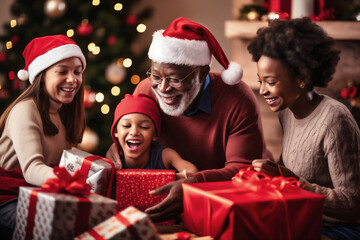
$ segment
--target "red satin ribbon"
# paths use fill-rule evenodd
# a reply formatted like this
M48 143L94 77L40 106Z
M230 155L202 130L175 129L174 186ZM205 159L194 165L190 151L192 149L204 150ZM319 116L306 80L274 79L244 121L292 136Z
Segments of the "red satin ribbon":
M96 240L103 240L106 238L104 238L100 235L93 229L91 229L87 232Z
M131 236L131 239L137 240L141 240L141 238L138 233L134 226L123 216L119 213L115 215L116 218L123 224L124 224L129 231Z
M254 171L252 167L246 169L242 169L233 177L233 181L244 184L252 190L256 192L260 192L270 194L277 196L278 199L282 201L284 207L285 215L286 227L288 239L291 240L291 235L288 207L286 201L281 192L293 192L300 191L301 187L299 182L296 178L290 177L286 178L282 176L275 177L271 178L266 174L260 172Z
M85 182L83 177L80 171L75 171L74 175L70 175L64 167L59 167L57 166L52 169L57 177L49 179L42 185L40 190L34 190L31 192L28 210L27 224L26 229L26 235L25 239L33 239L33 230L35 223L36 208L38 196L38 193L44 192L59 193L65 193L73 195L79 199L79 203L81 202L82 204L78 204L78 211L83 214L76 214L81 218L76 221L75 231L76 235L81 232L86 231L86 228L90 213L90 208L91 204L89 199L78 195L90 195L91 186Z
M86 179L90 169L92 162L96 160L101 159L105 161L110 164L112 168L111 171L110 179L108 188L106 197L111 197L112 185L115 172L115 167L114 163L110 160L102 157L100 156L92 155L85 158L80 169L81 175L82 173L86 181Z

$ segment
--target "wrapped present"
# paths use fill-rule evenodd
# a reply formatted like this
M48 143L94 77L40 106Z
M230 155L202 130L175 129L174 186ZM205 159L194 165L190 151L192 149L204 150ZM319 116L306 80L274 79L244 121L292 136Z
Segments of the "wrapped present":
M90 192L90 186L83 181L82 175L77 172L72 176L62 167L55 167L54 171L57 176L56 179L49 179L40 188L28 187L21 187L19 194L16 219L16 224L13 239L72 239L79 234L89 229L115 214L117 205L116 201Z
M77 240L91 240L114 239L131 240L135 239L150 240L155 240L160 239L158 232L153 224L149 218L147 214L144 213L133 207L129 207L124 210L114 215L114 216L99 224L93 228L75 238Z
M175 170L165 170L143 169L119 169L116 174L116 199L118 202L118 211L122 210L130 206L133 206L142 211L159 203L168 195L164 194L153 196L149 194L149 191L156 189L171 182L175 180ZM169 225L174 223L174 219L169 221L163 222L161 224Z
M112 189L112 185L114 178L116 169L120 168L120 163L115 163L108 159L99 156L93 155L84 151L77 149L73 149L69 150L64 150L61 159L59 166L64 166L69 173L73 174L77 169L86 176L86 181L91 187L91 191L105 196L110 197Z
M241 170L233 180L235 181L183 184L183 196L184 212L182 216L184 228L196 234L204 236L209 235L216 239L290 239L294 240L299 239L320 239L321 235L322 209L325 196L306 191L301 188L299 182L293 178L285 178L281 177L271 178L264 174L248 170Z

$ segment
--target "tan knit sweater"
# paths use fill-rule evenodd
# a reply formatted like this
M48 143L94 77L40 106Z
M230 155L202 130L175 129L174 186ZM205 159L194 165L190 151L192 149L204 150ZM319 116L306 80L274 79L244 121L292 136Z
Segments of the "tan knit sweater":
M307 117L303 119L296 119L289 109L282 111L279 115L280 121L284 132L282 158L283 164L300 177L300 183L306 185L305 189L317 193L327 196L324 203L324 224L360 224L360 132L358 126L349 110L341 103L325 95L318 107Z
M60 160L63 149L69 149L70 145L66 140L66 135L65 128L58 114L51 114L50 117L54 124L58 127L59 131L57 135L53 136L44 136L43 127L39 112L33 100L27 100L19 103L12 109L6 122L5 128L0 139L0 167L7 169L13 169L21 167L25 179L28 183L39 186L49 177L55 177L51 166L58 165Z

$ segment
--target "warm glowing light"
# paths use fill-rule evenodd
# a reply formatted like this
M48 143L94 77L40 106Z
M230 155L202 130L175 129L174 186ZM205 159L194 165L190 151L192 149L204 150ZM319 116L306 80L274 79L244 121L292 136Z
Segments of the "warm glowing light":
M111 93L113 96L118 96L119 95L121 91L119 87L118 86L114 86L113 88L112 86Z
M268 19L271 20L279 19L279 14L275 12L270 12L268 15Z
M110 111L110 107L106 104L105 104L101 106L101 112L105 115L109 113Z
M68 29L66 33L67 36L71 38L72 37L74 36L74 30L72 29Z
M135 85L137 85L140 81L140 77L137 75L133 75L131 78L131 83Z
M100 4L100 0L93 0L92 3L93 6L98 6Z
M136 30L140 33L142 33L146 31L146 25L144 24L139 24L136 29L138 29Z
M10 41L6 42L6 47L7 49L11 49L12 47L12 43L13 42Z
M95 46L95 47L92 52L94 55L98 55L100 52L100 47L99 46Z
M90 101L88 102L94 103L96 99L96 94L94 92L90 92L89 95L88 100Z
M95 43L92 42L88 44L88 49L91 53L93 51L96 46Z
M95 98L98 103L99 101L99 103L104 101L104 94L100 92L96 94Z
M114 6L114 10L117 11L118 11L122 10L123 6L121 3L116 3Z
M11 28L13 28L17 25L17 21L15 20L11 20L10 23Z
M123 65L125 68L129 68L132 64L132 60L130 58L126 58L125 60L124 58Z
M116 63L119 67L123 67L123 63L124 59L123 58L119 58Z

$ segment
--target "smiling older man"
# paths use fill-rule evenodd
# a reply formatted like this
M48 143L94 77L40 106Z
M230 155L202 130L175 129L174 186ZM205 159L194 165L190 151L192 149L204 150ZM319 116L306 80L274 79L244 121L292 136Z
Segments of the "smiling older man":
M240 168L248 167L253 159L264 157L267 152L264 144L260 117L256 99L252 91L245 83L241 82L242 72L240 65L229 61L217 41L207 28L201 25L183 18L178 18L165 30L156 31L153 36L153 40L148 53L149 57L152 61L151 67L147 72L148 78L139 83L134 93L145 93L157 98L162 112L162 129L160 139L160 143L175 149L183 158L195 164L200 171L184 180L178 180L153 191L150 193L155 195L167 192L168 196L159 204L146 210L153 221L160 221L173 217L182 212L182 190L181 183L186 182L201 182L230 180ZM221 73L209 72L212 55L226 69Z

